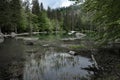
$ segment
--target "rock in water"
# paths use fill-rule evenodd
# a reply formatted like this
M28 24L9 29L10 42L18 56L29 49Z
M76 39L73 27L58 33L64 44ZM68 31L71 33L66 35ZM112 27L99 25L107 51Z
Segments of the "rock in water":
M49 44L45 44L42 46L47 47L49 46Z
M14 32L12 32L11 35L12 38L16 37L16 33Z
M76 35L75 33L76 38L80 39L86 36L85 34L77 32Z
M69 54L74 55L75 55L76 52L74 51L69 51Z
M3 33L0 33L0 42L1 44L4 40L4 36Z
M67 34L70 35L71 35L75 33L77 31L71 31Z
M27 45L31 45L31 46L35 44L35 42L39 40L39 38L23 38L23 39Z

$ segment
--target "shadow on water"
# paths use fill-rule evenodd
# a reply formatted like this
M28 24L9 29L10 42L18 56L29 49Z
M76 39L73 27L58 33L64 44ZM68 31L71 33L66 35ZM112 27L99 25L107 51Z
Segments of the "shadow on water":
M0 80L10 80L10 77L11 79L17 72L18 74L22 71L20 71L22 66L23 56L24 50L23 52L24 47L25 46L23 46L21 41L18 41L14 39L5 39L5 41L4 42L0 44ZM14 75L13 74L14 72Z
M58 48L53 46L43 46L39 45L42 44L40 40L38 45L31 46L24 44L24 42L20 40L8 39L6 39L4 43L0 44L0 55L1 53L0 60L0 80L89 80L91 75L93 74L92 72L88 72L88 71L81 69L83 68L93 64L90 58L85 57L81 56L73 56L69 54L63 50L58 50ZM32 49L37 49L37 52L26 52L26 50L34 50ZM57 44L58 45L61 43Z

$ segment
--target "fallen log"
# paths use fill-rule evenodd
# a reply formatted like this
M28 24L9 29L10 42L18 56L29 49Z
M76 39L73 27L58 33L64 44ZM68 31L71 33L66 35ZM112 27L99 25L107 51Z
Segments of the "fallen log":
M93 54L92 53L91 57L94 62L94 67L96 67L96 69L100 70L99 69L96 59L95 61L95 58Z

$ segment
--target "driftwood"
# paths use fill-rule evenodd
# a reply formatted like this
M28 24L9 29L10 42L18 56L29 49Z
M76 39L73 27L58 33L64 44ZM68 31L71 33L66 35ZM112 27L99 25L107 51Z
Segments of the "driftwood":
M94 62L94 67L96 67L96 69L99 69L97 62L95 59L94 55L92 53L91 57Z
M22 36L26 36L31 34L29 33L23 33L17 34L13 32L10 34L5 34L1 35L0 33L0 36L7 37L11 37ZM48 32L32 32L33 35L43 33L47 34L46 33Z

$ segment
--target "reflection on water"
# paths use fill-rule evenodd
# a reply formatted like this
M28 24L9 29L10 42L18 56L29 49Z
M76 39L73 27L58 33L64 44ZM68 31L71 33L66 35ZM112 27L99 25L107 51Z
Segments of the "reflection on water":
M7 39L2 43L0 45L0 80L83 80L80 78L84 77L89 78L89 77L92 73L86 71L80 68L89 67L87 66L92 65L92 63L89 58L84 57L80 56L73 56L64 51L66 49L58 49L58 47L50 46L42 46L38 44L38 45L31 46L24 44L24 42L20 40L8 39ZM35 50L35 53L27 52L25 51L31 50L37 49L37 53ZM48 44L48 42L42 43L44 42L40 42L40 44ZM53 42L55 43L53 44L60 46L58 43ZM59 43L59 44L62 43L58 41Z
M88 67L88 65L92 65L92 62L91 64L90 59L84 57L78 56L74 56L70 55L67 53L56 52L52 49L54 48L49 48L51 49L46 49L46 50L42 55L34 54L32 53L28 58L27 56L27 60L25 64L24 73L24 80L78 80L82 77L88 77L87 75L91 74L86 71L81 69L81 68ZM36 56L40 56L41 57L36 57Z

